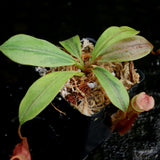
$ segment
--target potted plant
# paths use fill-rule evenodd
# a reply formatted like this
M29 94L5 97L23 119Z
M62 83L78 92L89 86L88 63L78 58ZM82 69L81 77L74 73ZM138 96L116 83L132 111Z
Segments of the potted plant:
M128 111L130 107L129 89L140 81L139 73L137 71L134 67L133 60L141 58L145 56L151 52L153 48L152 44L143 37L138 35L139 31L126 26L119 27L113 26L104 31L97 41L95 45L86 39L81 42L79 36L77 35L71 38L60 42L63 47L58 47L47 41L23 34L16 35L12 37L0 46L0 50L10 59L20 64L36 66L36 70L40 73L42 77L33 83L20 103L19 112L19 135L23 141L18 145L14 151L14 157L17 156L24 156L24 153L19 153L19 150L28 150L27 138L21 136L20 130L22 125L35 117L50 104L55 97L59 94L83 115L92 118L92 125L100 119L94 116L102 113L106 106L112 105L114 106L106 108L117 108L118 112L111 116L112 128L117 128L118 121L122 120L131 111ZM29 152L27 152L27 159L31 158ZM147 100L148 95L145 95L143 99Z

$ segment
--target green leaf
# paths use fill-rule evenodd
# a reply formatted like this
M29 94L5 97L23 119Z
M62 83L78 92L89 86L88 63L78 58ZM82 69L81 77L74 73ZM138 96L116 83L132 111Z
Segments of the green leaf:
M70 53L74 56L80 59L81 59L81 44L80 39L78 35L77 35L73 37L63 41L60 41L60 44Z
M139 33L140 32L135 30L135 29L125 26L119 27L115 26L111 26L113 27L110 27L104 31L97 41L97 42L95 46L95 47L92 52L92 56L91 60L93 60L97 58L98 56L106 54L105 53L106 48L107 48L111 45L125 38L131 37Z
M20 125L24 124L27 121L32 119L40 113L55 97L66 82L69 79L73 76L82 76L83 74L82 72L74 71L60 71L56 72L50 73L42 77L32 84L32 86L31 86L22 100L20 104L19 111L19 119Z
M96 76L101 85L104 89L111 102L122 111L126 111L128 107L129 103L129 96L127 91L123 85L120 80L113 76L110 72L103 68L96 66L95 68L94 66L93 72Z
M3 44L0 46L0 50L9 58L14 61L21 64L37 66L49 67L62 66L72 65L76 63L75 62L74 58L63 51L51 43L45 40L40 39L32 37L32 36L21 34L20 34L12 37Z
M100 62L117 62L132 61L138 59L139 59L145 56L151 52L153 48L152 44L144 38L140 36L133 36L135 37L130 37L122 40L112 45L105 50L105 55L104 55L97 61Z

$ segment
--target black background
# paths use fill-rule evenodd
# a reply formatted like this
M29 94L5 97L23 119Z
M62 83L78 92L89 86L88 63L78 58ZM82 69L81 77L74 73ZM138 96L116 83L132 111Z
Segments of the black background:
M143 0L112 0L108 1L106 0L84 1L67 1L63 0L49 1L48 0L40 1L29 0L23 1L10 1L4 0L0 2L0 45L10 37L16 34L23 33L47 40L58 45L58 41L66 39L78 34L81 38L90 37L97 39L105 29L111 26L122 26L124 25L132 27L140 31L140 35L145 37L155 45L155 50L160 47L160 25L159 21L160 17L160 4L159 0L153 0L149 1ZM0 91L1 95L0 122L1 126L0 131L0 159L9 159L9 155L11 154L15 144L19 143L17 133L18 121L17 117L18 113L18 105L29 87L39 76L35 73L33 68L28 66L22 66L10 61L2 54L0 54ZM145 88L151 95L155 95L158 100L159 96L159 65L157 65L160 56L148 56L150 57L137 62L137 66L146 74L147 81L145 84ZM116 144L119 140L116 139L110 142L115 144L109 144L110 149L104 149L108 144L106 143L98 148L99 149L98 154L99 156L95 158L96 160L113 159L131 159L131 154L118 154L120 149L123 152L127 150L120 148L116 148L116 146L120 146L122 144ZM39 148L37 147L36 153L32 150L33 160L40 159L40 154L44 155L48 153L44 149L48 147L45 143L45 134L39 129L38 131L41 135L38 144L45 144L45 145ZM31 137L36 137L37 132L33 134L32 127L26 125L26 129L24 129L24 136ZM130 138L135 140L131 142L125 136L126 144L134 143L136 148L136 138ZM28 125L33 123L36 126L41 127L41 121L40 124L37 120L32 122L28 122ZM61 159L53 157L57 154L50 147L49 152L54 152L49 154L54 156L50 159ZM61 118L61 115L53 110L55 118ZM154 134L149 134L148 137L154 137ZM156 100L157 107L160 101ZM113 145L116 149L111 149ZM151 130L146 127L148 132ZM138 132L139 136L143 136ZM149 126L150 127L154 125L154 124ZM93 159L94 156L90 158Z
M11 36L18 33L24 33L48 40L56 43L60 40L70 37L73 35L78 34L82 37L88 36L97 39L98 37L107 27L115 25L119 26L126 25L134 28L141 31L142 35L151 40L159 39L159 30L160 26L159 22L160 12L160 4L158 0L147 1L143 0L115 0L109 1L105 0L93 1L67 1L63 0L53 1L36 1L32 0L24 1L18 1L2 1L0 6L1 18L1 24L0 28L1 42L2 42Z

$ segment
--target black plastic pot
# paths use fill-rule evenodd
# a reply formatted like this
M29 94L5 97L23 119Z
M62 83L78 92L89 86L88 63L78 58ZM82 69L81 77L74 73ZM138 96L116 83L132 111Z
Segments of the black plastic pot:
M114 113L117 110L112 104L104 108L99 112L92 116L91 117L85 116L80 113L67 103L65 101L65 112L75 124L76 122L76 129L74 124L73 128L71 130L73 129L75 131L70 131L71 133L69 133L71 137L70 142L72 141L75 142L75 146L72 147L80 146L79 147L79 151L78 149L76 156L75 154L75 159L87 159L87 157L91 151L92 151L100 144L110 137L111 134L110 129L111 122L110 119L110 115ZM143 73L139 69L137 72L139 73L140 77L140 83L133 86L129 91L130 98L137 94L137 90L144 84L142 83L145 77ZM56 104L58 102L54 102L56 106ZM62 109L64 112L64 107ZM78 128L77 126L78 124ZM79 158L78 156L79 154Z
M140 78L140 83L135 84L132 88L130 88L128 92L129 92L130 99L131 98L136 94L137 94L138 89L140 93L140 90L143 91L143 89L140 89L143 87L143 83L142 82L144 81L145 77L145 75L141 70L137 69L138 74L139 72Z
M86 159L89 153L96 147L106 139L110 137L111 134L110 129L110 119L108 114L106 108L103 108L101 111L90 117L83 115L77 110L73 108L70 104L63 99L60 102L59 99L61 97L57 97L53 102L56 106L62 106L58 108L66 113L66 117L62 116L67 120L64 125L65 125L66 130L64 131L65 133L65 137L63 142L62 143L63 147L66 146L65 150L68 150L67 153L73 156L69 158L71 159L82 160Z

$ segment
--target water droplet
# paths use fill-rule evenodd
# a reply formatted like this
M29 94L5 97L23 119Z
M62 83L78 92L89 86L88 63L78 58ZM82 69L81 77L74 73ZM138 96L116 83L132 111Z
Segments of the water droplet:
M11 87L8 85L6 85L6 89L9 89Z
M22 90L23 90L23 87L20 87L17 89Z
M156 65L159 66L160 62L159 64L159 60L158 59Z
M61 101L63 99L60 97L58 97L58 100Z

